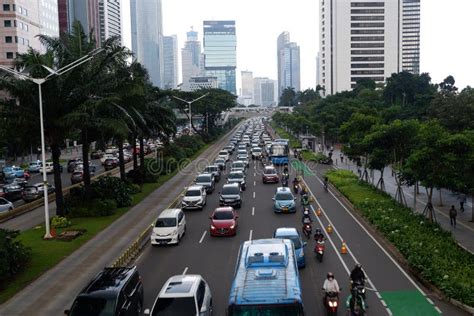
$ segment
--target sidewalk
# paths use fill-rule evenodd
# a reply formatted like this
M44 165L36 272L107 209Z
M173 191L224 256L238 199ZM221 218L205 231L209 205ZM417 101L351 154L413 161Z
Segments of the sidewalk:
M452 232L453 236L461 246L474 253L474 223L470 221L472 212L472 201L467 201L464 205L464 213L459 210L459 204L458 195L444 189L439 190L435 189L433 193L433 203L436 219L440 226L446 230ZM333 167L337 169L342 169L351 170L358 175L357 166L351 161L344 156L343 163L341 163L340 156L341 152L338 148L334 148L333 155L334 164ZM385 191L392 196L395 197L397 187L394 175L392 171L391 167L385 167L384 174ZM427 196L425 187L419 186L419 194L416 194L416 211L422 214L427 203ZM415 195L413 186L409 187L404 185L402 187L407 204L411 209L415 209ZM449 212L451 205L454 205L458 212L456 229L450 225ZM369 171L369 182L376 185L380 177L380 171Z

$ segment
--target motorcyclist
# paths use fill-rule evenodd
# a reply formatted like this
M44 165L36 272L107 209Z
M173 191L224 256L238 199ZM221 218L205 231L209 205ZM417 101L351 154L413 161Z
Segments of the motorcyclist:
M331 292L333 292L337 294L337 297L340 291L340 288L336 279L335 278L333 273L328 271L326 280L324 281L323 288L322 288L325 292L324 301L326 301L328 293Z
M298 188L299 180L298 181L297 177L295 177L292 182L294 191L295 191L295 194L298 194L298 190L299 186Z
M365 281L366 277L364 272L360 263L356 263L355 267L354 268L351 272L350 277L351 284L354 284L352 283L358 281L365 285Z
M312 221L311 215L308 209L305 209L303 213L302 222L304 224L311 224L313 220Z
M283 174L282 173L281 179L282 185L283 187L287 187L288 185L288 179L287 175Z
M316 242L320 241L324 241L325 238L323 232L322 234L322 230L320 228L316 228L314 236L314 239Z
M363 299L357 294L357 290L354 289L350 295L348 297L346 301L346 307L350 316L357 316L364 315L367 307Z
M307 193L304 193L301 198L301 204L304 206L309 205L309 197Z
M285 164L283 169L283 173L284 175L288 175L289 173L288 164Z
M324 179L324 187L327 192L328 189L328 181L329 181L327 176L325 176Z

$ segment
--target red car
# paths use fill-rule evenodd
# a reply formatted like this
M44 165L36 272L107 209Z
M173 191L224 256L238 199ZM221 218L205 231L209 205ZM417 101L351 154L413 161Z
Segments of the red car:
M237 231L237 222L238 216L232 207L220 207L215 209L215 210L210 218L211 219L210 228L210 232L211 236L235 236Z
M279 178L278 174L276 170L273 166L266 166L263 172L262 179L263 183L277 183L279 182Z

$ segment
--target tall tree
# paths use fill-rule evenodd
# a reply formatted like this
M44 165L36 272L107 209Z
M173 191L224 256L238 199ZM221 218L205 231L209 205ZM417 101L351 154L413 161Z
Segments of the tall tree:
M282 91L282 95L280 96L279 105L280 106L293 106L297 105L297 101L295 88L291 87L287 87Z

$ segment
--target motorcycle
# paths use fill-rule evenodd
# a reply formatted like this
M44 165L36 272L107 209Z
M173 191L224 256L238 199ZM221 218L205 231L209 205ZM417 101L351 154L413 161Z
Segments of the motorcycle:
M288 181L287 177L283 176L281 182L282 180L282 185L283 187L287 187L288 185Z
M295 194L298 194L299 188L298 183L293 183L293 190Z
M334 292L328 292L326 293L325 302L325 306L327 311L327 315L335 315L333 316L337 315L337 311L339 303L339 298L338 293Z
M314 250L316 257L319 261L320 262L322 262L325 249L325 244L324 240L320 239L321 240L317 240L316 243Z
M303 226L303 232L307 239L309 239L312 234L312 230L311 223L304 223Z
M304 207L308 207L309 205L309 197L307 195L303 195L303 197L301 199L301 203L303 206Z
M366 293L365 282L362 280L358 280L352 281L351 279L351 283L352 289L355 289L360 297L365 300L365 291Z

